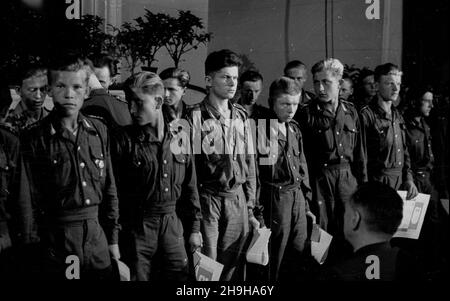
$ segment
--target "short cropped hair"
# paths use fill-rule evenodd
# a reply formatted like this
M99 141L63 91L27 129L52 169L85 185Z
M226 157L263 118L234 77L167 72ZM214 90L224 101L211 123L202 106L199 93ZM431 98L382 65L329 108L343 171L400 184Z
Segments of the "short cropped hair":
M283 94L293 95L297 95L301 93L301 88L298 82L288 77L284 76L281 77L273 81L269 89L269 106L272 110L274 103L274 102L277 98L278 97Z
M155 73L146 71L142 71L130 77L125 81L123 90L125 94L126 99L129 105L136 95L135 90L142 90L142 92L153 95L159 92L162 94L164 93L164 86L162 81L160 77Z
M242 61L238 55L234 52L228 49L224 49L222 50L213 52L209 54L205 62L205 75L209 75L222 69L226 67L233 67L235 66L239 68L242 64Z
M258 71L254 70L248 70L243 73L242 74L239 79L240 84L241 86L244 82L249 81L254 82L259 81L263 82L263 77Z
M283 70L284 75L287 76L287 71L291 69L298 68L305 68L306 70L306 65L302 62L298 60L295 60L288 62L285 66Z
M349 75L345 74L344 74L342 78L344 80L348 82L351 86L352 88L354 84L352 79Z
M163 80L170 78L173 78L178 80L181 87L186 88L188 85L190 81L190 75L188 71L181 69L172 67L164 70L159 74L159 77Z
M49 66L48 81L50 86L55 78L53 73L67 71L72 72L85 71L86 77L86 84L87 84L92 73L92 69L88 62L88 60L80 56L74 55L68 55L60 57L54 59Z
M325 70L326 71L331 71L334 77L340 80L342 78L344 71L344 67L342 63L337 59L332 58L328 58L324 60L322 60L313 65L311 72L313 75L317 73Z
M98 55L100 56L95 56L91 58L93 67L96 68L101 68L106 67L109 69L111 77L112 76L114 76L118 74L117 64L117 60L116 60L112 57L108 55Z
M360 72L358 77L361 84L362 85L363 80L368 77L374 75L374 72L371 70L367 68L363 68Z
M387 185L380 182L373 181L361 184L352 196L350 200L350 206L363 208L365 215L364 221L370 231L375 232L380 232L391 235L395 233L403 217L403 200L396 191L396 190Z
M19 76L20 83L21 85L24 80L34 77L47 76L48 72L46 67L40 64L31 64L26 66L24 66L19 72Z
M381 77L381 76L388 75L402 75L402 73L397 65L390 63L385 63L387 64L383 64L376 67L374 73L374 80L378 83Z
M434 94L434 90L432 86L430 85L419 85L417 86L413 86L409 88L406 94L406 98L411 106L415 108L420 108L422 104L422 97L423 97L425 93L429 92Z

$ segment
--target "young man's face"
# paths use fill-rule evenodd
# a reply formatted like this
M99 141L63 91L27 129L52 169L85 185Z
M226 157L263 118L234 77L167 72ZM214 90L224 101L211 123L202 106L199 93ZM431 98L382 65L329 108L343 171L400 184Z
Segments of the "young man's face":
M53 101L58 111L62 113L62 115L68 117L77 116L85 100L88 96L87 75L85 70L80 70L76 72L72 71L52 71L52 82L50 91L50 95L53 97Z
M292 120L297 110L300 99L300 94L295 95L283 94L278 95L273 101L273 110L278 118L279 122L288 122Z
M134 95L130 102L130 112L135 122L139 125L145 125L153 121L158 117L158 113L164 100L164 91L162 88L155 92L148 89L144 88L140 89L134 89Z
M47 75L39 75L37 76L33 76L22 81L22 84L19 92L21 97L21 101L23 101L28 109L32 111L37 111L42 108L47 94L48 84Z
M420 108L420 113L421 111L422 116L428 117L430 114L430 112L433 107L433 94L430 92L426 92L422 97L422 104Z
M168 78L164 80L163 80L165 91L165 95L164 100L165 104L169 105L170 106L177 106L178 104L181 100L185 93L186 89L181 86L178 79L174 78Z
M232 99L235 94L237 89L238 71L238 66L233 66L231 67L225 67L216 72L214 72L210 75L206 76L206 83L209 88L209 92L215 96L220 99Z
M375 96L377 91L376 88L375 84L374 75L370 75L366 77L362 80L365 95L369 97L371 97Z
M341 85L340 94L340 98L344 100L347 100L353 93L353 89L352 85L349 81L345 80L343 80Z
M100 83L105 90L109 90L108 89L111 84L111 78L110 71L108 67L103 67L101 68L94 68L94 72Z
M245 81L242 85L242 95L243 103L246 105L252 105L256 103L258 98L261 93L262 89L262 84L261 80L256 80L258 81Z
M286 70L286 76L294 80L299 84L302 89L307 79L307 71L305 67L303 66L301 67L293 68Z
M331 71L327 70L323 70L318 72L313 75L314 87L317 96L320 102L329 102L339 97L340 83L339 79L335 77Z
M384 101L396 101L398 98L400 90L401 84L401 75L395 75L389 74L387 75L382 75L379 80L376 84L378 91L379 94Z

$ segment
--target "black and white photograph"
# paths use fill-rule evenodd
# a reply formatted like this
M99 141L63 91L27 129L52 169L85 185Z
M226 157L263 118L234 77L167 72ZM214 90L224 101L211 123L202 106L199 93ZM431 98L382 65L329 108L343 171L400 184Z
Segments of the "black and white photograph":
M140 282L155 290L166 288L165 298L197 297L202 299L231 296L274 297L307 283L325 289L329 283L419 282L438 283L449 279L449 164L450 2L443 0L417 1L393 0L9 0L0 2L0 268L0 282L28 283L33 281L93 283Z

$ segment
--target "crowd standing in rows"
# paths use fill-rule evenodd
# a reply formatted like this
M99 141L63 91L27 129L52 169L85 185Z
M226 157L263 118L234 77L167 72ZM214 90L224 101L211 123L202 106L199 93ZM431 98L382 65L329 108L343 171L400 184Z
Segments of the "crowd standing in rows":
M287 63L282 74L269 85L268 108L258 104L264 81L258 70L240 70L241 59L232 50L210 52L205 62L206 98L188 102L184 99L190 80L189 71L171 67L158 74L143 71L131 76L123 84L125 100L111 95L108 91L114 69L107 57L88 60L72 55L56 58L47 66L31 66L23 71L19 88L20 102L2 116L0 128L0 279L31 278L66 279L67 255L77 255L81 268L81 279L117 280L117 259L129 265L132 280L191 280L194 276L193 252L199 251L224 265L221 277L223 281L262 280L275 281L329 279L365 280L366 256L377 255L382 259L382 280L409 278L440 279L448 274L448 214L439 200L448 198L448 145L437 144L444 132L432 118L435 93L431 86L413 87L401 94L402 73L396 65L388 63L377 66L374 71L363 69L357 82L345 73L340 60L330 58L318 61L311 69L314 93L305 90L308 71L306 65L297 60ZM421 235L417 241L392 238L402 219L402 201L396 190L406 190L408 200L420 193L432 195ZM245 256L254 230L265 226L272 230L269 246L270 261L266 267L246 263ZM325 264L320 265L311 257L311 234L315 223L334 237ZM50 111L43 105L47 95L52 97L54 108ZM440 103L448 102L448 95L441 95Z

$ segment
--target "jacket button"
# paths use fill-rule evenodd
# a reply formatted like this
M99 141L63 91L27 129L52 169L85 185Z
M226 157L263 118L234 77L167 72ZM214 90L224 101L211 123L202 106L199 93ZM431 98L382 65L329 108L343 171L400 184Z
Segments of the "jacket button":
M83 181L82 184L83 187L86 187L87 185L86 181Z
M85 167L85 163L83 162L81 162L80 165L81 168L84 168Z
M163 175L164 178L167 178L168 176L167 172L166 174L165 172Z
M163 164L167 164L167 161L165 160L163 160Z
M163 190L166 192L170 191L169 190L167 187Z
M91 203L90 199L86 199L85 202L86 205L90 205L90 201Z

